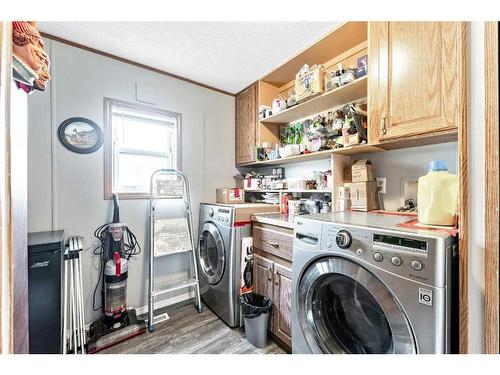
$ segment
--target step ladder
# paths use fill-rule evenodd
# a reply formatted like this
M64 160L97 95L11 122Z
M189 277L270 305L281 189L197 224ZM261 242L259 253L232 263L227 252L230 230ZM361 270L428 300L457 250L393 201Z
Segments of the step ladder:
M175 169L161 169L154 172L151 177L150 194L150 210L149 215L150 237L149 289L148 294L148 331L153 332L155 327L154 306L156 297L185 288L193 288L195 293L195 305L199 313L203 312L201 300L196 255L196 250L193 231L192 213L188 180L184 173ZM155 289L155 259L185 252L190 253L190 278L170 285L161 289ZM167 203L171 199L182 200L184 204L184 217L178 218L157 219L160 201Z

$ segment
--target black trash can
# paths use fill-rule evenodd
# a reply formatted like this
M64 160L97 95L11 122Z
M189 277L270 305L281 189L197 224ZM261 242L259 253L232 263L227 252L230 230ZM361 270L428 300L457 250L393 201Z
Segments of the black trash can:
M244 319L245 333L248 341L256 347L261 348L266 346L267 342L268 323L272 305L272 301L266 297L256 293L247 293L242 296L242 315Z

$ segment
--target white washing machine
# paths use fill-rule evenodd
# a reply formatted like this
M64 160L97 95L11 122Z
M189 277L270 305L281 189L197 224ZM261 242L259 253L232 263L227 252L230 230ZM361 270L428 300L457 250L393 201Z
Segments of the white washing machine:
M458 343L457 281L457 239L442 232L417 230L402 228L396 225L410 218L370 213L341 212L325 214L309 215L295 219L292 284L292 353L445 353L456 352Z

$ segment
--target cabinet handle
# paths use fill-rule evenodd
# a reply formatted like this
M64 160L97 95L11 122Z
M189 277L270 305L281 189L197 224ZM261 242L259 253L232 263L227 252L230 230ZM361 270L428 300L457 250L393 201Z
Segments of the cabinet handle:
M271 281L272 279L272 271L270 266L267 271L268 275L268 280Z
M278 286L279 286L279 276L277 272L275 275L275 285Z
M280 247L279 246L279 243L275 242L271 240L268 240L267 243L272 246L276 248Z
M387 133L386 122L386 117L384 116L382 116L380 124L380 131L382 135L385 135Z

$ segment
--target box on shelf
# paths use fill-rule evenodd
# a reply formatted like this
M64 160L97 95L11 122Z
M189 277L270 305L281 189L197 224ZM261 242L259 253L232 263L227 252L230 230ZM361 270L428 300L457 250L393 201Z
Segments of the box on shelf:
M344 146L345 147L361 144L361 139L358 132L354 134L347 134L343 136Z
M361 182L372 181L374 180L373 173L373 168L372 164L369 160L365 159L361 159L352 164L352 182Z
M366 181L364 182L356 182L350 183L351 209L357 211L364 211L364 212L373 210L378 209L377 196L377 191L376 182L372 181Z
M229 204L245 203L244 194L244 190L237 188L220 188L216 189L216 202L219 203L231 203Z
M339 188L338 186L338 191L337 198L340 199L350 199L350 187L348 186L340 186Z
M244 189L247 190L258 190L262 188L262 179L260 178L245 178L244 181Z
M290 190L306 190L307 188L307 182L308 180L301 178L287 178L287 189Z
M301 102L316 95L324 93L325 81L325 70L323 65L315 65L310 68L306 63L296 75L295 82L295 88L296 98L297 102Z
M336 211L339 212L347 211L351 209L351 200L349 199L336 199Z

